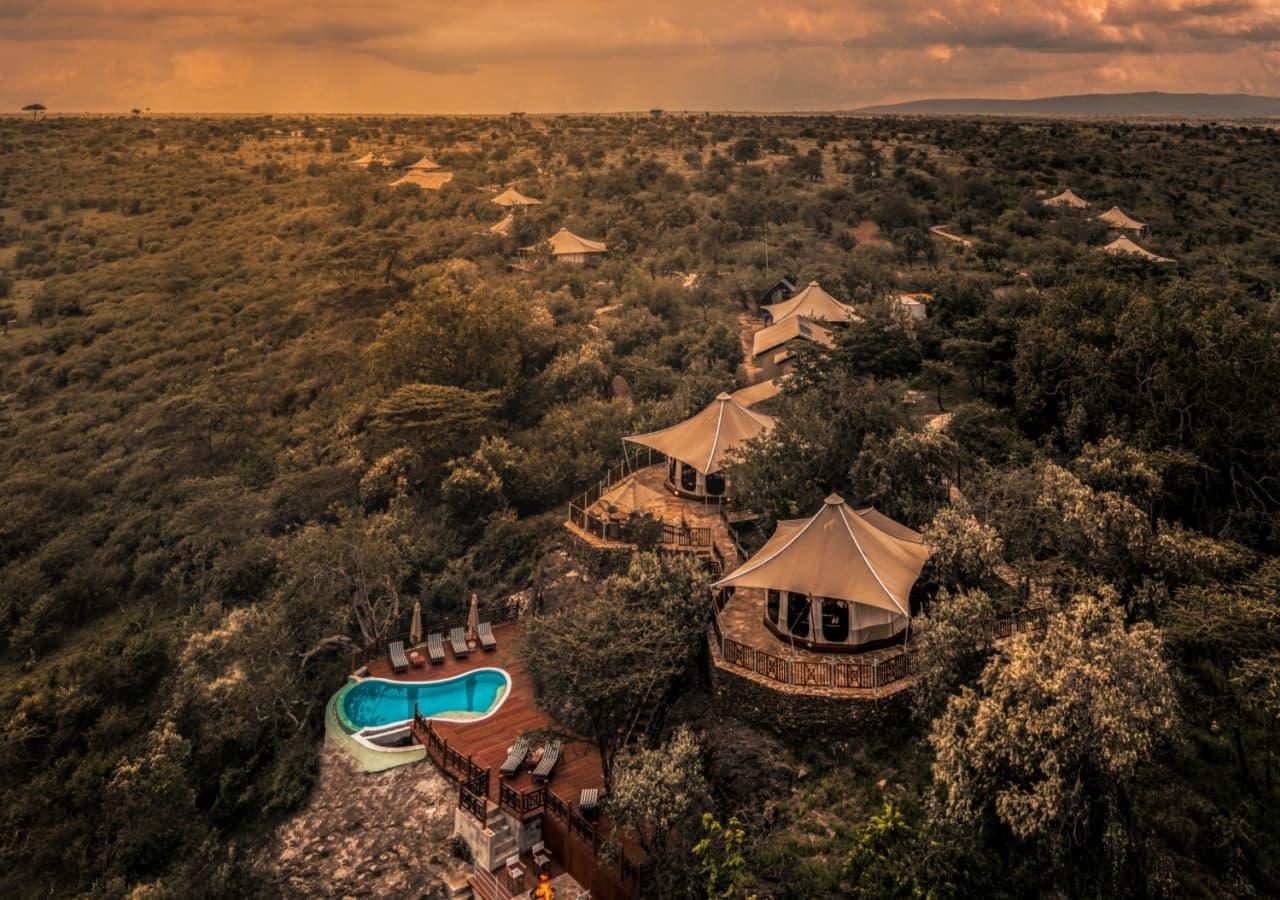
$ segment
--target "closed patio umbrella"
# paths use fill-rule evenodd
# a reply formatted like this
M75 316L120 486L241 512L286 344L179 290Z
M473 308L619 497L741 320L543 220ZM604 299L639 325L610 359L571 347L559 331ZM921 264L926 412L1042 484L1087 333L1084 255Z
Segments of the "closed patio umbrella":
M477 637L479 622L478 595L473 592L471 596L471 601L468 619L467 633L468 639L474 639Z
M421 643L423 630L422 623L422 610L420 600L416 600L414 604L411 622L409 641L411 646Z

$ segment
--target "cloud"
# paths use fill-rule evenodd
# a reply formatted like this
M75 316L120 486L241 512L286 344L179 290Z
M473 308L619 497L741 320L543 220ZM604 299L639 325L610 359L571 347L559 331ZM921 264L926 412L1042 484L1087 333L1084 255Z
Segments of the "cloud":
M1251 90L1280 94L1280 2L1269 0L757 0L749 6L738 0L655 0L433 0L429 4L373 0L359 6L327 0L210 0L202 4L138 0L0 0L0 105L38 90L49 106L63 109L152 108L216 110L430 111L584 110L622 108L831 108L919 96L1016 96L1107 89Z

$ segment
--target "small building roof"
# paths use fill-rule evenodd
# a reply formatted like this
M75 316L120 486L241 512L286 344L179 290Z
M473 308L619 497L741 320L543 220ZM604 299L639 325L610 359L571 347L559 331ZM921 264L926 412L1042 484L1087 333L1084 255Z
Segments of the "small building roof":
M438 170L442 167L437 163L428 157L424 156L406 168L410 171L433 171Z
M1146 229L1146 225L1129 216L1117 207L1115 205L1109 210L1095 218L1113 228L1121 230L1142 231Z
M711 404L690 418L676 425L650 433L626 437L624 441L650 447L670 457L680 460L705 474L720 471L729 453L748 440L771 431L774 426L774 418L750 410L727 393L721 392Z
M518 191L512 188L508 189L493 197L490 202L505 208L541 205L542 201L522 194Z
M1151 262L1162 263L1170 263L1174 260L1163 257L1144 249L1126 236L1122 236L1101 248L1105 252L1112 255L1131 255L1138 256Z
M759 551L738 568L712 586L784 590L817 597L827 597L881 609L905 617L910 617L910 592L931 552L921 541L891 533L890 526L901 534L916 535L910 530L872 510L854 511L840 496L832 494L812 518L778 522L774 534Z
M753 342L752 356L757 357L794 339L800 338L812 341L830 349L835 346L834 336L829 330L801 315L796 315L762 329L754 335Z
M781 277L766 287L761 293L761 298L770 298L775 292L780 290L788 296L795 292L797 286L794 278L788 275Z
M561 227L547 242L551 248L551 254L554 256L595 253L607 253L607 247L605 243L585 239L571 232L567 228Z
M822 288L817 281L811 281L805 288L788 299L780 302L763 306L777 323L798 315L817 321L844 323L850 321L856 317L851 307L839 301Z
M453 173L438 171L432 172L410 171L390 185L394 186L414 185L425 190L438 190L453 179Z
M1052 206L1061 206L1079 209L1084 209L1088 207L1089 203L1078 196L1072 190L1068 189L1059 194L1043 201L1043 205Z

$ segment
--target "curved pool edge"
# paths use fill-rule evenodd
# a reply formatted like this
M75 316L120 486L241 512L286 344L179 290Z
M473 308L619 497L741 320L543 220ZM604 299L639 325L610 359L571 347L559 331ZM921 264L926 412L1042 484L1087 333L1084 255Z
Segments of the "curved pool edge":
M483 721L496 713L510 696L513 682L507 670L491 666L483 666L447 678L415 680L411 681L370 676L361 678L351 676L348 682L338 693L343 695L356 685L371 681L389 684L442 684L470 677L478 673L493 672L502 676L504 682L495 695L493 702L485 712L480 714L459 710L453 710L425 717L433 721L461 724ZM361 726L347 719L341 703L336 710L339 719L350 734L357 735L371 728L381 729L410 723L411 719L399 720L375 726Z
M335 707L340 695L350 684L350 682L332 696L325 711L325 740L342 751L363 773L376 773L427 758L426 748L420 745L398 748L377 747L345 731L338 719Z
M333 694L326 705L325 716L326 739L346 752L362 770L368 773L382 771L426 758L426 748L420 744L398 747L386 747L375 744L364 736L369 732L384 732L411 725L411 719L374 726L360 726L348 719L344 711L343 699L352 688L366 681L378 681L394 684L420 684L441 683L461 679L480 672L498 672L504 680L490 706L482 715L461 711L448 711L444 714L427 717L434 721L462 724L483 721L498 712L510 696L513 682L507 670L486 665L447 678L407 681L369 676L349 675L347 682Z

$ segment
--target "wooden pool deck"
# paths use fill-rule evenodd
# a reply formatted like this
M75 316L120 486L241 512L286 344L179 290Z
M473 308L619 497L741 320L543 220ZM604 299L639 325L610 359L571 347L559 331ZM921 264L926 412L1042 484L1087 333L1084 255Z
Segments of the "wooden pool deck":
M482 668L492 667L506 671L511 679L510 692L493 715L475 722L455 722L433 721L433 728L458 752L471 758L478 766L492 770L489 799L498 803L499 770L516 738L525 734L562 740L561 757L548 786L563 799L576 805L580 791L585 788L602 788L603 777L599 754L591 743L570 733L536 705L532 683L520 656L521 630L516 622L494 626L497 649L491 651L475 650L462 659L455 659L446 641L446 661L441 664L410 667L405 673L394 673L385 655L370 661L368 667L371 676L406 682L439 680ZM523 769L515 778L506 779L507 784L523 793L534 786L528 771ZM530 740L532 747L540 746L540 741Z

